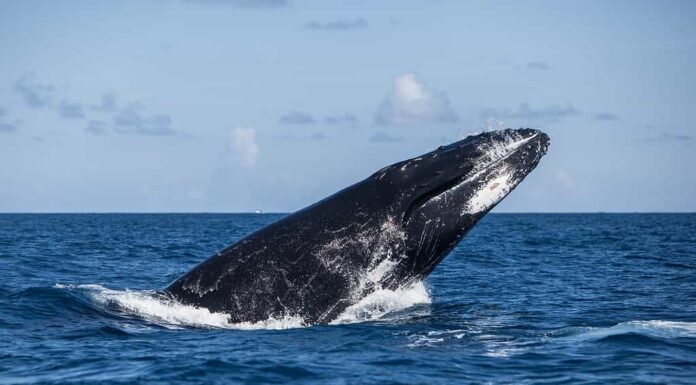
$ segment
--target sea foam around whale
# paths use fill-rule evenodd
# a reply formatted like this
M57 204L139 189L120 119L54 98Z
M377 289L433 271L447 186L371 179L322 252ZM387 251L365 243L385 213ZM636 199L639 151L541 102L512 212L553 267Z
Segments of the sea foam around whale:
M185 305L169 298L163 297L152 291L124 290L114 290L98 285L67 285L57 284L56 288L68 290L78 295L85 297L97 308L119 316L135 317L166 328L216 328L250 330L266 329L271 330L298 328L310 326L302 317L290 316L272 317L266 320L254 322L231 323L229 314L212 312L205 308ZM390 313L401 311L418 304L430 304L430 296L424 282L417 282L409 286L394 290L380 289L368 295L356 304L349 307L334 320L331 324L342 324L377 320Z

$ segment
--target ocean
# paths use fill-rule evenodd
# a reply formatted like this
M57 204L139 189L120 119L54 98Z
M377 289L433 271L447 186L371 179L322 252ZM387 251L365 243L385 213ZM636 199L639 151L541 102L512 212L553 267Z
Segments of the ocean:
M253 383L410 384L453 383L685 383L696 383L696 214L488 214L424 283L392 292L383 291L329 325L305 325L299 319L274 319L255 324L228 324L225 315L163 301L152 295L197 263L254 230L283 216L278 214L0 214L0 384L54 383L173 384Z

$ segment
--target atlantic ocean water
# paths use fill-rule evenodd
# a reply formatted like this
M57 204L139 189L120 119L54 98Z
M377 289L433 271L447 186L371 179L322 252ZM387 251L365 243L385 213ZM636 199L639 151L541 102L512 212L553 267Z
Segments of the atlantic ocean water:
M484 218L424 283L392 292L380 291L330 325L307 325L296 319L272 319L256 324L229 324L225 316L167 301L155 293L194 265L248 233L282 216L271 214L1 214L0 219L0 384L52 383L157 383L161 384L260 383L312 383L355 384L384 383L696 383L696 214L491 214Z

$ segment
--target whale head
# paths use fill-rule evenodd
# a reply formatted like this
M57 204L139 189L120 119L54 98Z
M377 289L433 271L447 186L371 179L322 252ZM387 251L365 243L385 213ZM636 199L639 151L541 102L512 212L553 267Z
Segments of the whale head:
M522 181L537 165L549 146L549 137L543 132L532 129L508 129L481 133L439 148L427 154L386 167L372 176L373 180L389 180L379 192L382 197L392 195L391 216L399 220L405 236L405 252L401 262L399 276L425 277L482 217L494 207Z

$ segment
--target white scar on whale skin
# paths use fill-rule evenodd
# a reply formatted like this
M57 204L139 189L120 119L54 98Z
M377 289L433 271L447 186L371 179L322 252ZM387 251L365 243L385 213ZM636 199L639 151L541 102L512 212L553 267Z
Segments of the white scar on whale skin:
M515 183L511 183L513 179L511 173L503 173L489 181L480 188L469 201L461 214L475 214L485 210L498 202L510 191L514 184Z

